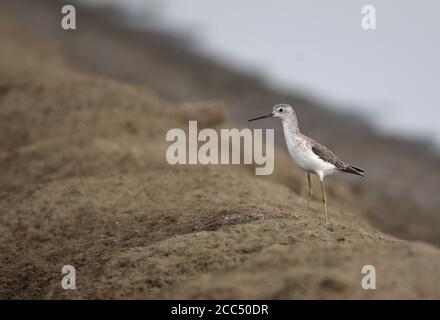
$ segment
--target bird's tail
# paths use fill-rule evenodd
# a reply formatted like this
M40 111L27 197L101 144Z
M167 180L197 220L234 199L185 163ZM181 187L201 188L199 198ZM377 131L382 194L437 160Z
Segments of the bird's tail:
M341 171L357 175L362 176L364 176L364 170L361 169L357 167L351 165L347 165L346 167L341 170Z

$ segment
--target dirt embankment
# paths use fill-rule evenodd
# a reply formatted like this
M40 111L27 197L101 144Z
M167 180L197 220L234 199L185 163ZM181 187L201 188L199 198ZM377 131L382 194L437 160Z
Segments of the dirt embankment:
M296 191L304 190L304 175L293 169L287 157L278 151L275 174L268 179L255 178L252 168L243 166L169 166L165 160L167 129L178 127L186 128L189 119L200 119L201 126L228 127L220 104L210 103L177 108L143 87L135 87L80 71L67 64L58 49L46 40L19 26L5 17L0 18L0 184L0 298L440 298L440 252L429 245L398 240L382 234L369 226L352 204L352 190L334 183L329 189L329 226L324 226L320 202L314 202L309 211L304 210L306 202ZM377 272L377 290L367 292L361 288L361 267L367 264L375 265ZM64 291L60 286L62 265L73 264L77 271L77 289ZM292 188L283 185L287 178Z
M73 32L63 31L60 27L60 2L45 0L3 0L0 4L0 11L16 17L23 23L51 38L71 60L89 70L121 81L144 86L151 89L164 99L180 104L186 102L222 101L228 118L239 125L250 125L245 121L251 116L267 113L274 103L285 102L294 104L303 132L332 149L345 160L361 167L368 173L368 179L364 180L341 176L329 178L329 183L342 180L356 192L356 207L361 209L377 228L400 238L420 240L440 245L440 199L437 195L440 185L440 158L430 144L382 135L374 130L361 118L333 110L322 100L318 101L319 92L309 97L300 92L275 90L256 75L239 72L193 52L194 43L189 35L173 35L154 32L134 30L122 24L127 19L111 9L83 7L78 4L77 24L79 28ZM275 128L278 145L285 149L279 121L262 121L251 126ZM286 176L278 176L284 185L297 192L301 182L290 173ZM346 194L342 188L337 197L345 203ZM351 89L347 78L347 90ZM418 121L416 113L414 121ZM153 10L151 14L158 14Z

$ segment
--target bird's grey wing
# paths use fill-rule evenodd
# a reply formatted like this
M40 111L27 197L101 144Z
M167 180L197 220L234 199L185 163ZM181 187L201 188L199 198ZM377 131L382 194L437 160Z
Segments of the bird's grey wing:
M310 139L310 140L312 147L312 152L317 155L317 156L323 160L336 166L338 169L342 169L346 167L345 163L338 158L334 153L325 147L314 141Z

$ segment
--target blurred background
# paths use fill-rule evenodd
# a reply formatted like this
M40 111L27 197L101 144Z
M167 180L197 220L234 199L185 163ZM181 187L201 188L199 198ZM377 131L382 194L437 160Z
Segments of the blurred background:
M146 85L166 99L179 103L213 101L224 102L229 120L241 126L248 126L247 119L267 112L275 103L286 102L295 106L303 132L327 146L347 161L365 169L368 174L366 180L352 179L346 176L331 178L349 183L360 201L356 202L378 228L399 237L440 243L440 199L436 196L440 186L439 154L440 128L437 124L438 112L439 39L437 35L440 23L435 15L439 6L435 1L369 1L376 8L376 29L366 31L361 26L363 1L343 0L328 2L323 0L310 2L279 0L274 2L230 1L81 0L73 2L77 9L77 31L65 32L59 26L59 6L66 1L17 1L3 0L3 8L30 25L34 29L49 36L68 53L70 59L84 68L134 84ZM275 128L278 145L284 147L280 124L275 121L264 121L250 126ZM285 177L285 184L297 192L302 192L301 186Z
M226 1L80 0L76 1L78 30L66 32L59 27L58 7L64 1L3 1L4 6L33 27L50 36L69 53L70 58L86 68L132 83L147 85L167 99L181 103L211 100L224 102L229 119L242 126L248 126L247 119L270 110L273 104L283 102L291 103L296 107L303 132L322 142L347 161L363 167L369 173L366 182L340 177L351 184L362 200L371 221L384 230L400 237L420 239L440 244L440 200L436 197L440 184L439 156L440 128L437 124L439 40L436 36L440 23L435 14L439 5L433 1L375 1L367 3L376 7L376 30L364 30L361 26L363 1L339 0L335 2L317 1L312 2L279 0L272 3L245 1ZM256 125L274 128L281 133L279 122L266 121ZM285 181L294 191L300 191L297 183ZM283 147L282 134L276 134L277 142Z
M305 1L278 0L270 3L247 0L242 1L164 0L81 0L82 4L97 7L112 7L126 15L125 23L134 28L163 31L193 39L190 47L212 58L242 71L256 73L272 86L305 93L333 108L356 112L371 121L379 130L412 138L428 140L440 146L440 127L436 121L440 113L438 106L438 85L440 70L438 60L440 49L438 34L440 23L436 14L440 6L436 1L377 1L339 0L330 2L325 0ZM376 30L365 31L361 26L361 9L365 4L374 5L376 12Z
M335 177L350 184L361 201L357 203L377 227L398 237L440 243L440 199L436 196L440 185L439 155L440 128L437 124L438 115L439 39L437 35L440 25L436 15L439 4L434 1L369 1L376 8L376 29L366 31L361 26L363 1L342 0L334 1L293 1L281 0L273 2L235 1L176 1L133 0L127 1L105 0L81 1L76 2L95 14L92 19L84 14L79 16L80 29L73 33L54 32L50 25L46 26L68 49L79 63L105 74L130 82L147 85L168 99L179 102L194 102L210 100L223 101L230 120L242 126L249 126L246 120L255 115L266 113L275 103L286 102L295 105L303 132L326 145L347 161L361 166L369 173L364 181ZM279 146L285 146L278 122L266 121L255 125L276 129ZM297 182L286 179L285 184L296 191L301 192Z
M372 297L358 287L360 266L376 258L389 285L381 294L386 297L434 297L440 292L431 277L438 269L438 249L387 237L376 229L400 238L440 245L440 134L438 102L440 23L436 15L440 6L436 1L362 1L354 0L316 1L89 0L0 0L2 44L0 48L0 129L0 195L3 232L0 247L9 254L2 256L0 287L9 289L8 297L59 297L59 291L59 260L68 258L88 271L91 287L77 297L141 297L176 284L180 298L180 280L209 273L215 281L203 280L214 294L229 292L217 289L229 284L238 297L316 297ZM164 160L166 130L187 125L188 119L203 119L206 126L274 128L277 146L275 172L271 176L255 178L246 167L222 166L169 166ZM280 122L269 120L248 124L247 119L267 113L276 102L294 105L302 132L330 148L344 160L367 171L364 179L344 174L327 179L332 225L323 226L319 217L321 204L316 200L314 212L306 212L301 206L307 186L305 174L297 169L287 156ZM268 276L258 262L239 276L218 276L218 271L227 272L247 259L249 251L259 259L261 252L273 272ZM66 31L59 26L63 4L75 4L78 29ZM365 30L361 27L362 7L367 4L376 8L376 30ZM219 297L200 293L204 285L194 285L194 297ZM251 281L245 296L236 280ZM412 281L396 285L403 271ZM36 290L21 290L28 278ZM335 272L329 279L329 266Z

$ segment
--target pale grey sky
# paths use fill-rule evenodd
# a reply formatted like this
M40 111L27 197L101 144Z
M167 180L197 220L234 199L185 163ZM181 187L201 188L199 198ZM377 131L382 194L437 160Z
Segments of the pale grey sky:
M440 21L439 17L440 3L434 0L367 0L305 0L301 1L283 0L264 1L252 0L132 0L125 1L109 0L92 0L97 3L115 3L129 11L140 25L153 23L148 13L154 12L154 23L168 30L194 34L200 50L222 61L243 69L257 70L274 84L296 91L304 91L316 99L328 101L334 108L355 109L371 118L380 128L407 135L415 133L425 136L433 135L440 146L440 127L437 123L440 113L440 62ZM366 31L361 28L361 7L367 4L375 5L377 29L373 31Z

